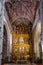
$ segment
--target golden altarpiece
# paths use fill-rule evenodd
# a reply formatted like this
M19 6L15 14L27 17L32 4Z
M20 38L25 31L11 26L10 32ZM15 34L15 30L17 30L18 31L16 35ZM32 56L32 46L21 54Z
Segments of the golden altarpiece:
M21 60L19 59L23 60L27 60L32 59L33 52L32 51L32 32L29 32L28 26L25 24L22 23L16 26L16 31L14 32L13 30L12 35L12 57L13 61L16 60Z

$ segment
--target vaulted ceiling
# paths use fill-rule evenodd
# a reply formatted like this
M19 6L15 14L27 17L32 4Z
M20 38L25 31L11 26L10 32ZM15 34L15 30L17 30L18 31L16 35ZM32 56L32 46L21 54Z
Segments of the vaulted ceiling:
M15 23L17 20L18 22L18 18L20 22L20 18L22 22L23 20L26 21L28 20L29 23L30 21L33 25L35 17L38 6L38 1L32 0L9 0L5 2L5 7L10 21L10 22L12 26L14 22ZM25 21L25 23L26 23L26 22ZM28 24L28 23L27 22L27 24Z

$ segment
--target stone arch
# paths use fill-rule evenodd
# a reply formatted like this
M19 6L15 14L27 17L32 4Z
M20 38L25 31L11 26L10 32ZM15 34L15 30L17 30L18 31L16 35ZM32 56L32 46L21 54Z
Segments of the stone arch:
M30 23L32 26L32 23L29 19L25 17L24 18L22 17L18 17L20 18L16 18L14 21L13 23L12 21L12 25L14 22L16 26L17 24L21 23L25 23L27 25Z
M12 24L12 28L14 29L17 25L22 24L26 24L24 25L28 26L28 29L30 26L32 32L32 28L33 24L30 22L32 21L30 21L26 18L22 18L24 17L20 18L17 18Z
M4 57L2 58L3 59L3 62L7 61L6 62L8 61L8 57L10 53L10 36L11 34L10 34L10 30L7 21L4 21L4 24L3 24L3 29L4 27L4 26L6 31L3 30L6 34L5 36L7 35L7 38L5 40L7 40L7 42L5 43L6 47L3 45L4 48L6 48L6 52L3 52L3 55L2 56ZM5 49L3 51L5 51ZM3 37L4 40L4 37ZM4 36L4 34L3 35ZM3 44L4 44L4 43ZM4 54L5 53L5 54Z

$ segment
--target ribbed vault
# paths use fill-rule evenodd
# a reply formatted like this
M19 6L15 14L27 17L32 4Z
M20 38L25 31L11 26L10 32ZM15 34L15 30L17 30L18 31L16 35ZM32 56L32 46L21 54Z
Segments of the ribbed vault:
M28 23L30 21L33 25L34 22L36 13L38 6L38 1L36 0L37 1L33 0L10 0L6 2L5 3L5 7L8 14L9 19L12 26L13 26L13 22L14 23L18 20L16 19L23 19L28 20ZM27 24L27 20L25 23ZM22 20L20 21L24 22Z

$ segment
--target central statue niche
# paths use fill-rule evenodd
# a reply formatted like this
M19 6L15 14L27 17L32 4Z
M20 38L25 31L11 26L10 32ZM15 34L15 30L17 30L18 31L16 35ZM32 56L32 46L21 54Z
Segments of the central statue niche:
M31 55L32 51L32 36L31 27L30 27L23 23L21 23L16 26L16 30L14 31L13 29L12 36L12 57L13 61L16 60L27 60L32 59L32 53Z

